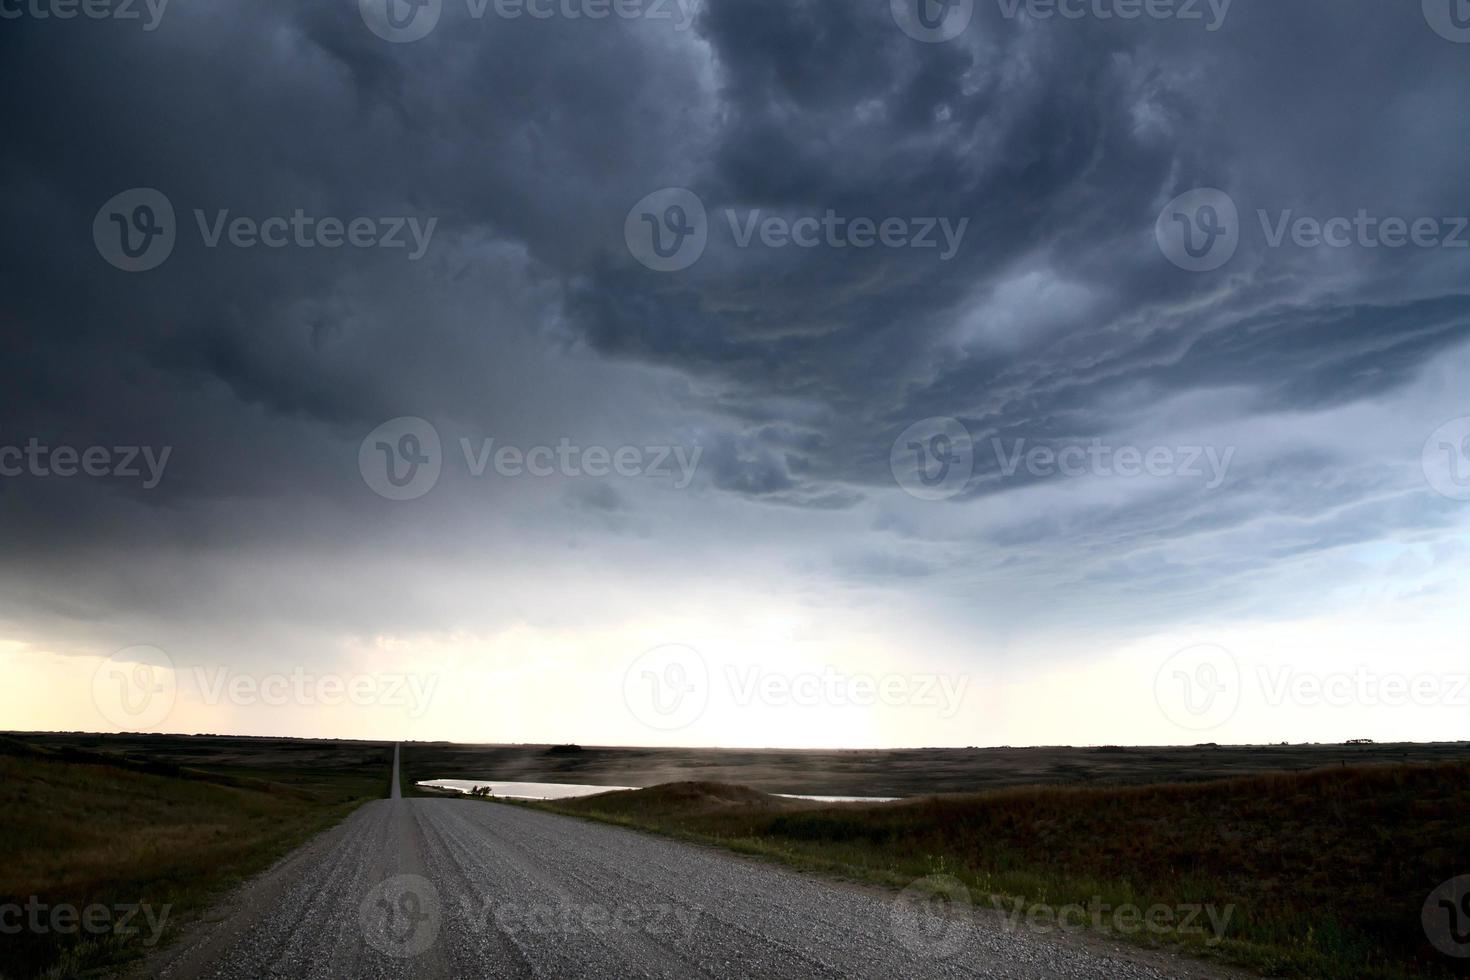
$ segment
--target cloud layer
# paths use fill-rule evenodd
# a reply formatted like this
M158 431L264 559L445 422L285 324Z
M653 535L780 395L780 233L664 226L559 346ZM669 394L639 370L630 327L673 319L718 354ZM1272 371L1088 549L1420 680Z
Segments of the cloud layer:
M871 604L932 623L945 659L992 664L1012 637L1107 628L1124 636L1203 619L1318 614L1369 592L1435 609L1462 556L1465 505L1425 479L1426 440L1448 419L1468 415L1462 381L1470 364L1470 231L1434 247L1383 245L1383 219L1430 220L1447 237L1464 213L1470 46L1440 34L1415 5L1235 2L1220 21L1008 16L1009 4L977 2L965 31L941 44L914 40L883 3L712 0L632 17L515 16L446 0L432 33L409 44L379 38L354 2L168 5L156 23L18 18L0 34L0 77L7 88L0 195L0 446L171 447L161 481L23 474L0 479L0 622L12 640L76 654L157 642L184 662L329 661L354 642L529 628L584 636L579 670L613 669L635 653L587 639L628 624L733 616L741 605L784 604L832 624ZM156 188L175 210L174 248L157 268L131 274L104 261L92 231L99 207L128 188ZM393 502L373 492L358 463L364 437L395 417L423 418L440 440L440 477L426 496ZM694 471L624 475L474 473L486 439L498 447L700 452ZM1155 230L1168 203L1197 188L1217 189L1237 208L1235 252L1217 268L1191 273L1170 260ZM313 221L434 224L419 259L409 247L241 244L228 222L297 215ZM685 269L651 270L630 247L640 199L684 187L702 207L703 252ZM931 422L911 449L894 440L930 418L961 427L963 476L931 500L894 477L913 453L950 453ZM1286 228L1364 216L1378 241L1314 246ZM878 642L904 663L901 623ZM651 229L668 233L673 213L652 209ZM645 625L634 644L675 628Z

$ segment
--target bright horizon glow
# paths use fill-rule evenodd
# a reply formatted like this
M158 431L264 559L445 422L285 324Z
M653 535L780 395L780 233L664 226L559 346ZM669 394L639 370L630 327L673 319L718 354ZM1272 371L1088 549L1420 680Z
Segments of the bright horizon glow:
M1045 659L1021 642L1000 651L989 673L960 669L958 653L929 650L925 659L887 657L873 639L817 640L812 621L785 609L754 611L729 630L700 634L694 623L629 623L615 634L542 631L520 626L486 638L463 634L342 643L325 669L304 670L285 663L238 670L174 658L174 702L150 732L401 741L800 749L1127 745L1336 743L1359 737L1384 742L1463 741L1470 686L1461 650L1434 627L1382 620L1382 609L1363 615L1164 632L1097 650L1048 642ZM93 679L108 660L9 641L0 644L0 658L14 682L0 689L0 713L10 730L130 731L116 725L93 695ZM670 731L649 727L621 696L624 669L609 657L587 668L598 647L629 650L663 635L692 636L708 668L708 704L687 725ZM1239 666L1238 707L1223 720L1179 714L1179 704L1157 697L1155 681L1171 656L1200 643L1227 649ZM866 705L849 685L859 676L894 682L898 699ZM784 685L762 694L769 679L809 684L808 701ZM340 695L320 685L331 676L343 679ZM1390 650L1392 668L1377 669ZM364 684L353 704L352 683ZM1400 678L1407 693L1394 696Z

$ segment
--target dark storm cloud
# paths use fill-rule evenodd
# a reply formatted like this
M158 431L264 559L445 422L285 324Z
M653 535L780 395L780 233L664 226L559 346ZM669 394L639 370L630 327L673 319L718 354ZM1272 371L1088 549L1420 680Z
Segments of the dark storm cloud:
M886 485L888 444L908 423L933 415L963 418L978 438L1073 439L1110 433L1170 395L1210 386L1244 386L1254 394L1236 409L1245 417L1351 402L1402 386L1435 354L1465 340L1470 321L1461 254L1359 249L1335 259L1267 246L1256 213L1457 215L1464 210L1449 144L1470 150L1465 130L1448 131L1443 90L1467 87L1463 50L1430 32L1415 10L1361 9L1348 16L1340 5L1238 6L1219 34L1175 24L1007 22L982 3L968 34L950 45L918 45L896 32L881 8L837 11L823 4L712 5L700 23L719 64L724 123L687 181L711 208L711 245L699 265L674 276L652 273L625 261L598 268L571 298L571 310L600 349L735 379L748 398L778 394L802 401L824 435L822 445L790 450L746 430L744 467L724 488L762 496L780 479ZM952 264L918 251L732 248L717 232L726 207L775 213L968 217L971 231ZM1153 222L1168 197L1198 185L1227 187L1242 208L1243 242L1235 261L1217 274L1192 276L1166 263L1153 242ZM954 340L954 325L1032 262L1089 299L1082 320L1076 309L1055 311L1065 333L1042 321L1016 346ZM1378 38L1372 71L1350 70L1363 30Z
M885 3L708 2L689 32L659 22L472 19L454 2L431 37L390 45L367 31L354 3L173 5L154 33L80 22L7 22L0 40L4 116L0 440L173 445L173 470L155 494L122 484L6 483L2 523L18 552L49 555L59 581L75 555L138 539L188 549L298 541L331 553L380 513L356 472L357 440L384 419L412 413L436 422L452 458L458 436L557 434L611 426L623 439L696 437L705 450L698 486L722 498L840 514L893 491L888 451L900 430L930 415L962 418L982 449L970 494L935 509L976 507L1054 482L1046 478L998 480L988 440L1169 439L1160 403L1219 388L1233 392L1197 425L1342 406L1399 392L1470 329L1463 252L1270 249L1254 212L1462 214L1470 49L1436 36L1413 5L1237 2L1219 32L1184 23L1009 20L983 1L965 35L944 44L917 43L897 28ZM1324 494L1313 478L1342 468L1340 456L1243 446L1230 484L1205 499L1170 486L1145 503L1096 500L1067 515L999 514L989 526L948 526L949 536L992 546L997 555L895 555L878 545L829 562L843 578L924 579L931 570L1045 564L1048 543L1066 541L1074 579L1169 590L1246 574L1263 561L1439 521L1439 511L1378 501L1386 476L1354 472ZM259 218L282 213L436 219L423 259L384 249L204 249L193 209ZM967 222L952 257L930 248L738 247L725 213ZM1152 234L1162 204L1199 185L1225 188L1242 209L1242 246L1222 270L1188 274L1165 261ZM179 214L179 244L163 267L132 276L100 261L89 231L101 203L135 185L163 189ZM710 246L691 269L664 274L639 265L623 242L624 217L646 193L688 186L709 210ZM1251 557L1118 556L1249 524L1268 511L1303 517L1298 532ZM600 487L564 498L581 512L636 513L640 501ZM652 371L664 389L599 388L598 364ZM879 516L880 539L934 540L896 514Z

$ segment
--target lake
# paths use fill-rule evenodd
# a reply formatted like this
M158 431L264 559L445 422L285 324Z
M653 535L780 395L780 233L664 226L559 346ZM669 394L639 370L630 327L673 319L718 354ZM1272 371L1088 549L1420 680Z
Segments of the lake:
M432 788L446 789L467 793L475 786L489 786L493 795L513 799L555 800L576 798L614 791L638 789L643 787L607 785L565 784L558 783L452 779L420 780L416 785ZM827 796L823 795L772 794L786 798L811 800L822 802L888 802L898 798L891 797Z

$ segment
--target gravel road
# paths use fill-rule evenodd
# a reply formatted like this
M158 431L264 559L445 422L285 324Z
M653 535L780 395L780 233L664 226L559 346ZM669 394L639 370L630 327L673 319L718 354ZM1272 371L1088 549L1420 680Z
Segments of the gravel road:
M938 909L892 892L832 882L701 847L508 805L471 800L398 798L395 755L394 797L366 805L244 888L149 968L149 974L183 978L338 977L543 977L564 980L581 977L922 977L1093 978L1106 979L1225 976L1208 966L1094 942L1007 929L1003 917L950 905Z

